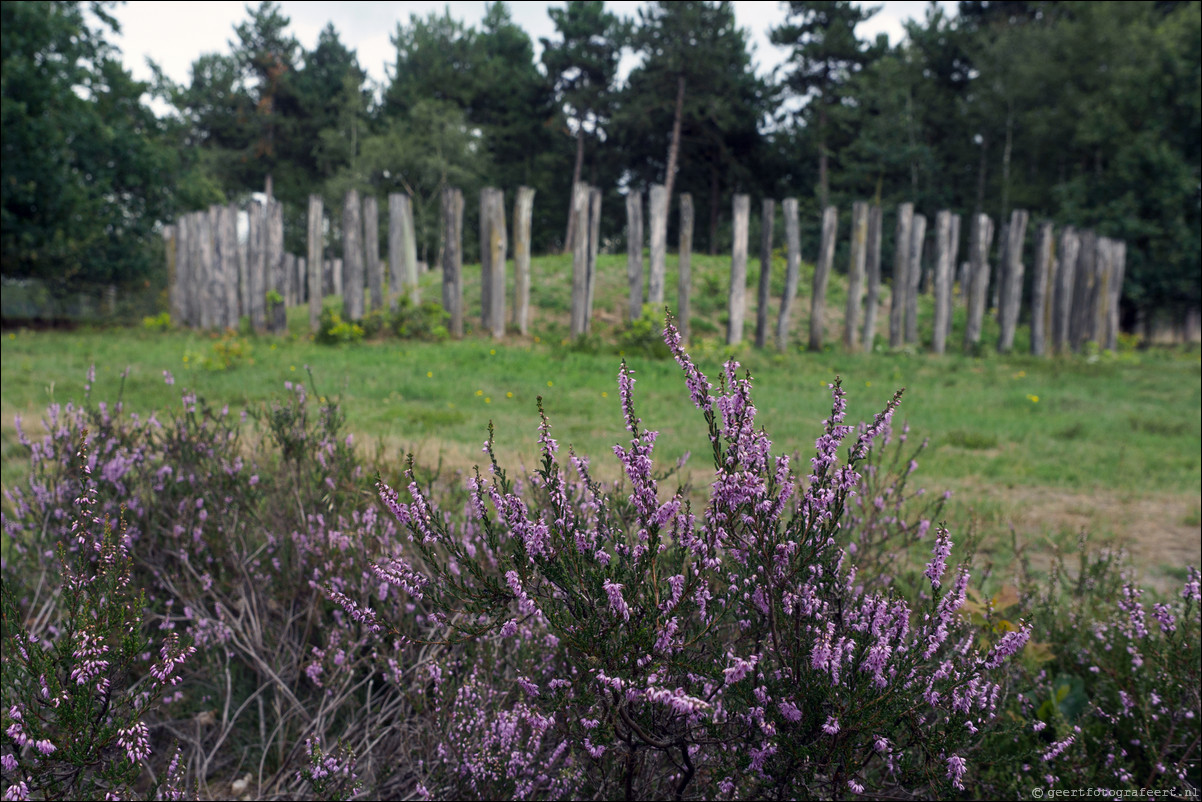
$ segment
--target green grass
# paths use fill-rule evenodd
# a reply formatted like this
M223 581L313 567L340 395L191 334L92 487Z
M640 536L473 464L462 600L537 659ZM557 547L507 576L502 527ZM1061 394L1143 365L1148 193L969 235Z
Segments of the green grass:
M317 346L307 336L307 310L291 309L288 336L245 337L246 355L225 371L205 368L218 336L201 332L121 329L4 333L0 366L4 485L18 480L24 471L24 449L15 441L14 416L34 430L47 403L81 402L87 366L97 365L93 400L115 401L122 385L126 410L144 414L178 405L182 386L236 410L281 396L285 381L309 381L304 367L311 367L319 396L339 397L358 441L391 461L412 450L422 464L467 468L479 461L489 419L495 422L499 452L510 465L535 466L536 398L542 395L558 441L590 456L601 476L617 476L612 446L625 438L616 385L626 285L624 256L601 257L593 338L580 345L567 341L570 258L553 256L534 260L532 336L494 343L478 334L442 343L388 340L341 347ZM932 440L919 472L923 487L958 492L951 511L1000 532L1023 510L1024 498L1035 491L1063 493L1069 507L1093 496L1176 499L1182 510L1173 523L1196 522L1200 483L1202 380L1197 350L1043 359L1023 355L999 356L987 347L980 358L959 353L964 310L958 307L949 353L940 358L915 349L894 353L877 352L849 354L839 348L843 277L833 277L826 351L808 354L799 347L809 319L808 278L793 313L794 344L783 354L742 346L734 352L755 378L759 418L779 450L806 458L831 403L827 383L842 375L852 420L869 419L899 387L907 388L899 418L910 422L913 437ZM700 413L693 409L676 364L629 353L627 360L636 373L636 405L646 427L661 431L657 452L666 464L690 450L695 481L705 483L708 446ZM729 258L696 255L692 354L715 383L729 350L722 343ZM465 269L467 321L479 320L479 270ZM747 336L754 333L757 260L751 260ZM423 277L423 298L439 298L437 272ZM668 303L675 306L675 264L669 258ZM878 318L878 332L888 330L887 291ZM923 297L919 324L929 327L931 300ZM163 370L174 373L176 386L164 385ZM777 286L772 305L773 326L780 290Z

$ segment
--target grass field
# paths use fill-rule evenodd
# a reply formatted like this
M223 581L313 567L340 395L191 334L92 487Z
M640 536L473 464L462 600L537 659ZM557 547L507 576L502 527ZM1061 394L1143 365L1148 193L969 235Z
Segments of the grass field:
M178 405L182 386L235 409L264 403L284 393L283 382L315 379L317 395L339 398L359 444L390 460L412 451L422 465L467 468L478 461L489 419L495 422L499 452L510 465L534 466L538 395L542 396L559 442L591 456L600 476L617 477L611 448L624 434L615 380L621 357L635 370L637 408L647 427L662 432L656 451L667 464L691 450L687 470L698 484L707 479L705 431L675 364L621 339L625 277L625 257L601 256L594 335L578 344L566 340L571 264L565 256L535 259L532 336L495 343L477 333L443 343L391 339L345 346L318 346L306 335L307 311L291 310L289 335L232 338L187 331L156 332L140 328L63 331L6 330L0 364L4 486L23 476L25 450L16 442L15 417L35 432L46 404L82 401L86 371L97 366L91 400L113 402L121 392L127 411L145 413ZM734 353L756 380L758 415L778 449L807 456L831 403L827 384L840 375L849 394L849 419L870 418L898 388L907 388L901 412L916 438L931 438L917 477L930 491L954 491L947 517L954 530L972 527L987 537L984 549L1005 557L1012 527L1026 543L1071 542L1079 530L1129 541L1151 576L1180 577L1185 563L1199 563L1202 377L1198 351L1137 351L1057 359L958 353L964 313L959 307L949 355L880 351L846 355L838 344L845 293L838 275L828 293L827 350L804 353L800 334L808 329L809 295L804 289L793 314L794 345L784 355L743 346ZM715 383L724 358L726 257L694 256L693 355ZM479 307L479 270L468 266L465 292L469 326ZM213 369L215 350L232 344L240 352L225 369ZM748 339L754 330L755 261L749 279ZM424 276L423 296L438 299L438 273ZM919 326L930 329L931 299L923 297ZM784 263L774 268L773 324ZM876 327L887 334L887 292ZM985 343L996 342L996 330L986 326ZM175 387L165 386L163 371L175 374ZM672 256L667 287L676 287ZM1027 347L1021 331L1016 353Z

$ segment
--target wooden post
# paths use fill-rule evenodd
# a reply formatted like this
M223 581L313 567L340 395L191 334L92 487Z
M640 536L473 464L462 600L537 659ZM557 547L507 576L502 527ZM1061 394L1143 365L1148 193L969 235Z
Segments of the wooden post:
M678 328L682 342L687 345L689 341L690 332L689 328L691 276L691 257L694 217L693 200L690 193L679 194L680 212L678 270L678 304L677 308Z
M249 237L249 297L251 325L254 332L264 332L266 327L265 304L265 294L267 290L266 217L266 209L262 203L255 201L251 204L248 229Z
M934 264L933 284L935 297L932 350L936 354L942 355L945 351L947 332L947 322L952 310L951 298L952 288L952 263L951 242L952 216L950 211L942 210L937 213L935 231L936 256Z
M481 321L484 329L491 330L491 318L493 293L492 288L494 273L492 262L495 252L491 239L493 216L491 211L494 197L500 190L493 187L484 187L479 194L479 244L481 268ZM504 289L502 284L501 293Z
M1079 247L1074 282L1070 328L1070 341L1072 350L1076 352L1080 350L1085 341L1090 338L1089 327L1089 314L1092 309L1092 288L1096 263L1096 253L1097 239L1095 231L1087 230L1079 234Z
M357 190L352 189L346 193L343 210L343 256L342 279L344 319L349 322L362 320L364 312L364 277L361 212L360 199Z
M409 196L399 193L389 193L388 251L389 255L388 288L389 307L395 313L401 296L411 289L407 286L404 262L404 205Z
M239 316L250 316L250 245L248 236L246 241L239 241L237 248L238 293L239 307Z
M787 198L781 203L785 226L786 242L786 281L777 322L776 339L776 348L783 352L787 347L789 336L791 307L797 292L800 276L800 263L801 259L798 202L796 198Z
M825 303L825 297L830 274L833 264L836 242L838 218L837 208L829 205L823 212L821 242L818 260L815 269L811 309L809 347L810 351L820 351L823 346Z
M664 299L664 287L666 271L666 245L668 198L666 187L656 184L650 188L650 270L648 292L648 302L657 307L662 306Z
M912 229L914 216L912 203L903 203L898 208L898 216L896 229L894 263L891 292L890 311L890 348L897 348L903 344L907 289L909 285L910 253L912 245Z
M178 224L164 226L161 233L165 251L165 259L168 287L169 311L173 323L178 325L182 322L179 303L179 276L177 262L178 251L177 249L179 226Z
M1092 338L1100 348L1105 343L1105 327L1108 316L1107 307L1110 295L1109 286L1112 258L1112 240L1104 237L1099 237L1097 243L1097 255L1095 269L1095 277L1092 309L1090 326L1093 334Z
M486 218L486 237L481 243L482 261L487 250L488 294L485 300L487 322L484 326L489 329L494 339L503 339L505 331L505 308L507 236L505 220L503 191L497 188L486 188L482 197L482 213Z
M1059 243L1057 265L1055 275L1051 335L1053 351L1058 354L1063 353L1069 345L1070 339L1072 306L1076 269L1080 246L1079 238L1075 229L1071 226L1066 226L1061 233Z
M223 313L220 325L224 328L237 330L239 319L238 273L239 259L239 249L237 239L237 220L238 208L233 204L221 207L219 228L218 247L222 268Z
M520 334L524 336L528 334L531 275L531 231L532 211L535 189L522 185L518 190L515 205L513 226L514 230L515 287L513 322Z
M770 285L770 278L772 258L775 205L773 199L764 199L762 203L761 229L760 270L757 299L757 313L755 337L755 346L760 349L765 347L768 324Z
M320 195L310 195L308 209L308 228L307 232L308 248L308 285L309 327L312 332L316 332L319 326L319 320L322 308L323 289L322 278L323 256L323 201Z
M1040 223L1037 236L1033 283L1031 322L1031 353L1036 356L1046 356L1048 335L1051 329L1052 311L1052 301L1055 291L1055 275L1054 236L1052 222Z
M209 212L201 211L197 212L198 250L199 255L198 266L199 283L197 296L199 320L200 326L205 329L213 328L215 321L215 293L213 288L214 264L214 239L213 235L215 212L216 207L211 207Z
M629 318L632 322L641 316L643 300L643 222L641 194L635 191L627 193L626 204L628 222L627 229L627 274L629 290ZM568 243L570 248L573 243Z
M269 285L264 292L273 291L283 297L285 272L283 233L283 213L282 204L277 200L269 198L267 206L267 247L266 251L267 267L265 273ZM268 329L276 334L282 330L281 321L278 317L269 315L267 321ZM281 300L279 307L284 306Z
M587 329L588 244L589 236L587 221L588 217L589 193L587 185L582 182L578 182L574 185L572 198L573 206L571 214L576 215L578 224L574 227L572 248L573 260L573 276L570 319L570 333L573 338L583 335Z
M728 326L726 342L730 346L742 341L744 323L750 204L750 196L743 194L735 194L733 202L733 235L731 273L728 306Z
M999 312L1000 329L998 345L998 352L1007 353L1012 350L1014 337L1021 306L1024 265L1022 261L1022 251L1029 214L1024 210L1017 209L1012 212L1011 219L1007 232L1006 258L1007 262L1001 294L1001 306Z
M1111 241L1111 258L1109 284L1110 296L1107 307L1108 312L1103 347L1108 350L1117 351L1117 340L1120 323L1120 310L1121 292L1125 271L1126 242L1121 240ZM1189 342L1188 332L1186 338Z
M365 259L365 266L371 311L383 309L383 273L379 250L379 219L378 200L373 196L365 196L363 200L363 236Z
M297 288L297 305L303 305L307 304L307 259L303 256L298 256L296 262L296 270L295 285Z
M882 211L880 206L875 204L869 207L866 246L866 268L867 290L864 309L865 314L864 331L862 341L864 350L871 352L874 347L876 318L880 291L880 268Z
M965 348L970 351L979 344L990 282L990 267L988 259L994 233L992 220L985 214L974 215L970 239L969 301L965 335Z
M464 331L461 272L462 268L462 218L464 202L461 189L446 187L442 191L441 204L443 227L443 260L442 295L443 307L451 315L451 334L456 338L462 338Z
M848 294L845 315L843 341L844 347L850 351L858 350L860 338L859 314L863 300L868 229L868 202L853 202L850 249L850 261L848 271Z
M1000 316L1001 304L1000 299L1001 289L1006 279L1006 272L1008 265L1006 250L1009 243L1009 222L1002 219L998 239L998 250L997 259L998 267L995 273L991 288L991 295L990 308L1000 322Z
M904 329L906 343L918 343L917 308L917 300L919 292L919 285L922 273L922 260L924 249L927 219L922 214L915 214L912 223L912 237L910 249L910 267L907 272L908 284L906 288L905 322Z
M598 187L588 187L589 204L587 221L588 230L587 275L586 288L584 329L586 333L590 330L592 317L597 276L597 257L599 246L602 193ZM580 225L585 224L582 219Z
M944 335L945 341L951 337L954 314L954 304L955 290L953 283L956 278L955 273L959 264L958 259L960 238L961 218L959 214L953 214L951 218L951 225L949 237L950 254L949 265L949 277L948 310ZM964 288L962 284L959 291L964 294Z

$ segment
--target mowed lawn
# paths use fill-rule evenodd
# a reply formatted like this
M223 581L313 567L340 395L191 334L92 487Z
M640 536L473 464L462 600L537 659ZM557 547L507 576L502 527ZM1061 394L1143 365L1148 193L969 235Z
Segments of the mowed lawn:
M626 438L615 379L623 357L635 372L637 409L645 427L661 432L656 450L665 468L690 451L685 474L704 487L711 467L704 424L673 361L623 349L618 337L622 275L610 268L598 291L597 336L580 346L565 340L566 298L540 296L559 292L559 286L535 290L532 335L493 342L478 334L442 343L390 340L343 346L317 346L305 333L307 312L290 312L290 335L236 338L242 353L227 369L213 369L217 334L125 328L66 331L5 330L0 365L4 486L21 480L27 451L16 442L15 419L35 433L47 403L83 402L87 368L97 366L91 402L123 400L128 413L178 409L181 389L192 389L211 403L242 409L283 397L286 382L308 382L316 395L339 400L359 446L395 465L410 451L425 469L467 469L480 461L489 420L494 421L499 454L512 469L535 466L539 395L561 446L590 456L599 476L617 478L612 446ZM780 452L800 454L805 467L830 405L829 383L840 375L849 398L849 420L870 419L899 387L906 390L897 425L909 422L911 443L930 438L930 447L921 458L917 481L930 492L954 491L946 516L952 529L984 535L984 551L1008 554L1011 529L1027 544L1051 542L1071 546L1080 530L1130 542L1142 564L1153 572L1176 577L1185 563L1199 563L1202 378L1198 351L1138 351L1048 360L1019 356L906 353L845 354L839 345L837 317L828 328L828 349L806 353L795 343L785 355L742 346L734 354L754 378L758 418ZM695 358L716 386L728 350L713 329L725 329L713 299L699 298L694 306ZM793 318L795 332L808 317L809 297L802 297ZM479 305L468 282L468 321ZM551 257L541 267L557 273L564 266ZM702 259L701 278L720 269ZM437 287L427 275L426 297L437 297ZM887 299L877 326L887 333ZM173 373L175 386L165 385L164 370ZM958 352L960 330L949 341ZM755 328L752 305L747 335ZM833 304L841 305L836 282Z

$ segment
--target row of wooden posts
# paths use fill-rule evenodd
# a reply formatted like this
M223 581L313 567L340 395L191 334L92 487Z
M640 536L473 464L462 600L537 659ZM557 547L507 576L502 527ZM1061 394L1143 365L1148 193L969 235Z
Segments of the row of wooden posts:
M248 315L254 330L283 330L285 308L308 303L311 330L317 330L324 295L342 295L345 320L360 321L367 311L395 306L402 293L417 301L419 275L411 198L403 194L389 195L387 300L378 237L377 199L351 190L342 204L342 259L326 259L322 197L309 198L307 257L285 253L282 206L272 198L249 207L246 243L239 244L236 206L220 206L185 215L167 231L173 315L185 325L213 328L236 327L240 315ZM906 202L898 206L888 327L890 348L918 344L917 300L924 275L934 297L933 352L944 353L950 334L956 282L966 309L965 348L979 347L986 310L996 307L999 324L998 351L1011 351L1022 304L1027 211L1015 210L1000 230L997 280L990 282L994 222L985 214L973 215L966 259L956 271L962 218L944 209L935 216L932 267L922 268L927 219ZM1117 344L1119 300L1125 264L1125 243L1064 227L1056 239L1052 223L1043 222L1035 238L1030 347L1035 355L1079 349L1087 340L1112 350ZM852 208L847 300L842 341L848 351L873 345L881 293L882 207L858 201ZM664 305L669 198L663 185L652 185L649 194L649 268L645 278L642 194L627 194L627 271L630 319L639 318L645 302L657 308ZM571 335L589 332L596 284L602 192L579 182L573 189ZM480 194L481 322L494 338L504 337L507 322L505 270L508 246L503 192L489 186ZM442 304L450 316L451 336L463 336L462 229L464 202L461 190L449 187L442 192ZM535 190L522 186L516 194L513 223L514 293L508 324L525 336L530 316L530 231ZM743 338L750 220L750 196L734 195L727 343L736 345ZM810 302L809 349L824 347L826 291L837 248L838 210L832 205L824 210ZM775 347L785 349L800 281L801 249L797 198L783 200L786 282L775 324ZM768 339L775 200L765 199L762 206L759 278L755 344L762 349ZM677 318L687 341L690 310L693 204L691 194L679 195L679 252Z

